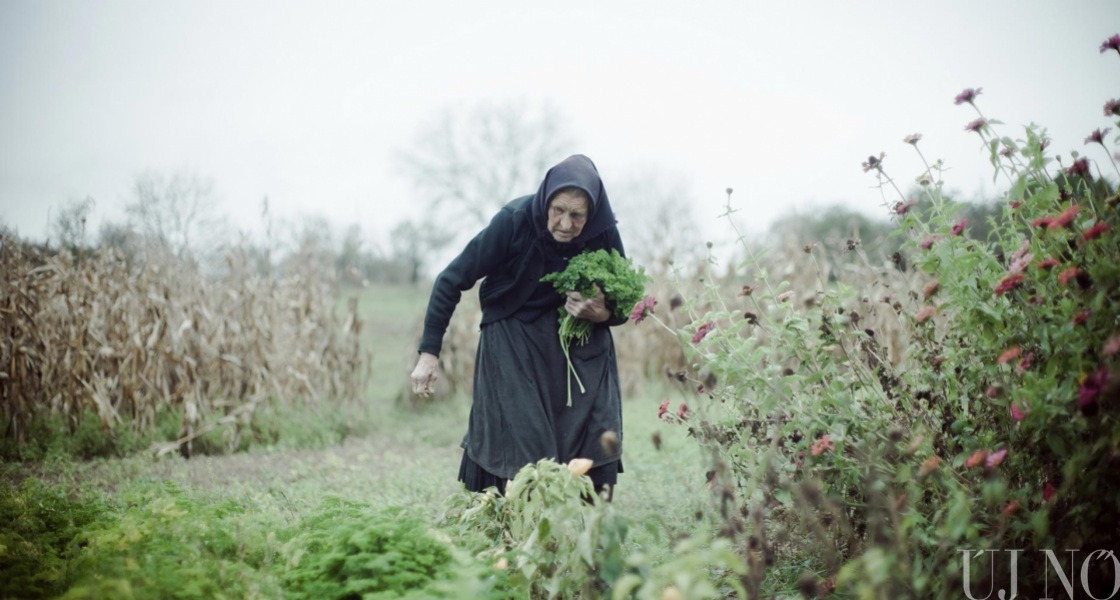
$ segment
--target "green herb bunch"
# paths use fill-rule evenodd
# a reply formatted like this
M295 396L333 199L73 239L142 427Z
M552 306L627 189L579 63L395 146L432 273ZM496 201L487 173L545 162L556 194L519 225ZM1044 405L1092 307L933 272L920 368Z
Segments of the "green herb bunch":
M608 251L601 249L596 251L580 254L571 259L564 271L547 275L540 280L544 282L551 282L560 294L565 295L571 291L576 291L584 298L594 297L601 291L613 317L628 316L636 304L643 299L645 283L650 280L641 267L635 268L630 260L615 250ZM594 324L584 319L579 319L569 314L561 306L559 336L568 364L569 370L576 379L582 394L586 391L571 362L569 348L573 339L582 345L589 340ZM568 384L568 405L571 405L570 378Z

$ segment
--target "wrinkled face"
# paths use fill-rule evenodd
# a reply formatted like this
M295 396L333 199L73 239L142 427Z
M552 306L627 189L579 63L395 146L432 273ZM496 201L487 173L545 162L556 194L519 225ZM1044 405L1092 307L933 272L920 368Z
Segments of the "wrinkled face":
M580 190L563 190L552 197L549 204L547 229L557 242L566 243L570 242L580 234L587 220L590 200L585 193Z

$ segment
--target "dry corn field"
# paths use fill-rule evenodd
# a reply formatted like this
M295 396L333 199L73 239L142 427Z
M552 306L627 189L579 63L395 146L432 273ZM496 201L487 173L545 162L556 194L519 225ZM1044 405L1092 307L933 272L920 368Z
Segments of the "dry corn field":
M33 416L54 412L74 425L86 411L96 414L104 431L126 426L151 431L158 415L170 411L182 416L179 438L160 445L156 450L190 452L191 440L217 426L226 426L231 446L252 421L254 410L268 402L319 404L357 398L365 389L369 358L358 342L361 325L353 302L344 320L334 316L335 295L328 265L304 264L298 271L279 278L259 276L236 250L227 257L227 268L221 277L204 277L198 270L168 261L131 265L107 251L78 260L65 253L47 257L7 236L0 238L0 324L5 332L0 347L0 417L4 436L24 443Z

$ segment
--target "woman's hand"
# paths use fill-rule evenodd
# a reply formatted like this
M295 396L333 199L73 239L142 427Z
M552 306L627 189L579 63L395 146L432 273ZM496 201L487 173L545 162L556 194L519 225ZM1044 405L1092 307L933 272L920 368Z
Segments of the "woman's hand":
M438 358L433 354L421 352L416 365L411 375L411 381L413 393L425 398L429 397L433 390L432 387L434 383L438 378Z
M606 305L603 293L597 289L597 295L584 300L578 292L572 291L567 293L567 300L564 307L567 312L574 317L587 320L593 323L600 323L610 319L610 312Z

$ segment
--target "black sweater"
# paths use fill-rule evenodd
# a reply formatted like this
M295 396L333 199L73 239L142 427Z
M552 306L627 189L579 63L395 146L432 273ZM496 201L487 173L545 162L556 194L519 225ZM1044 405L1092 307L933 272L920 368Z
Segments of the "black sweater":
M479 279L483 279L479 292L482 315L482 326L512 316L529 298L545 273L545 241L538 239L530 217L530 206L533 199L531 195L513 200L501 209L490 222L439 275L435 280L426 313L419 351L439 356L445 332L462 293L472 288ZM586 243L582 252L613 248L625 256L618 229L613 226ZM620 325L626 321L627 316L616 317L613 313L602 325Z

